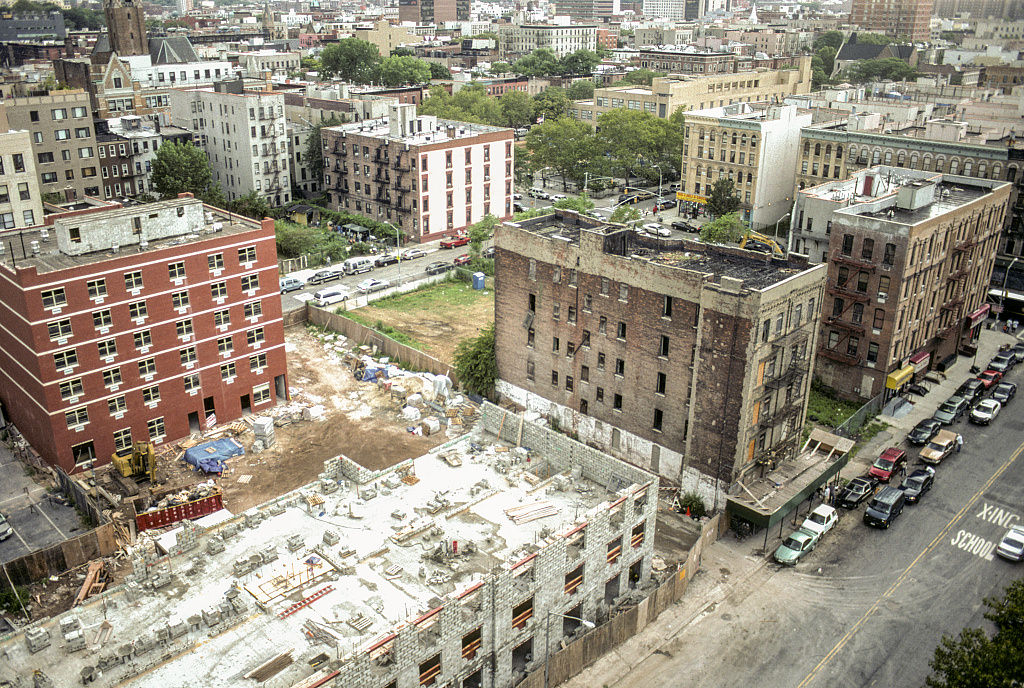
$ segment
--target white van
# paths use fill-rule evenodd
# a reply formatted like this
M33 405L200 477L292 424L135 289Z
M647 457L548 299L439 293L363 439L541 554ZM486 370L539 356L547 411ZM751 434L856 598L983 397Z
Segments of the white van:
M337 286L321 289L314 293L313 300L315 306L322 307L345 300L349 295L349 291L343 287Z
M343 264L342 268L346 275L358 274L374 270L374 262L372 258L365 256L348 258Z

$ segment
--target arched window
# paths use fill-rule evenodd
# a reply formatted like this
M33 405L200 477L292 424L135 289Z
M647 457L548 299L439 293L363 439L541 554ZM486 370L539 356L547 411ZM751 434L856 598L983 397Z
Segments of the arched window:
M1006 180L1012 182L1016 181L1017 176L1018 172L1018 168L1015 166L1009 166L1007 171Z
M993 165L991 176L990 178L997 180L1001 180L1001 166L998 162Z
M905 151L900 150L897 154L897 166L901 167L905 166L906 160L906 155Z
M751 138L751 147L756 147L757 145L757 136L752 135Z
M746 181L748 184L752 183L752 174L751 172L747 172L747 177Z
M945 172L945 160L944 156L938 156L935 161L934 171L939 172Z
M971 176L973 171L973 161L969 160L964 162L963 173L966 176Z
M832 151L832 147L831 144L827 144L825 148L825 155L826 157L830 156Z
M872 165L876 165L880 163L881 157L881 151L877 149L873 151L872 158Z
M741 137L741 146L745 147L747 143L747 138L746 134L742 134Z
M805 188L805 182L801 181L799 185L799 189L802 190Z
M919 154L915 152L911 154L910 163L910 167L913 169L919 169L918 165L919 163Z
M732 145L736 145L737 141L737 134L733 131L731 141Z
M820 156L821 152L821 144L816 142L814 152L815 157L816 156Z
M705 130L701 127L698 131L698 139L702 141L705 137Z
M886 166L887 165L891 165L892 161L892 151L890 150L886 150L884 158Z
M925 154L923 158L922 169L926 171L932 171L933 167L932 158L930 154Z
M809 141L805 141L803 149L804 155L808 155L810 152L810 143Z
M836 150L836 159L838 160L842 159L843 152L843 148L842 145L837 145Z
M959 170L959 159L955 158L950 160L949 170L950 174L958 174Z

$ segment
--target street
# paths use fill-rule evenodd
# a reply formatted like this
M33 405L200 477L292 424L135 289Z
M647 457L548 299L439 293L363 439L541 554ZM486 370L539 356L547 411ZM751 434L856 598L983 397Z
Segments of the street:
M935 485L916 505L908 505L889 530L876 530L862 524L863 506L843 513L835 532L827 534L815 550L792 570L765 561L778 543L778 529L770 534L768 551L762 555L752 549L761 546L761 533L739 543L729 536L712 547L730 563L716 569L708 565L705 600L740 575L748 576L708 606L656 641L658 647L608 686L664 686L667 676L677 677L670 685L686 686L731 685L853 687L923 685L934 649L944 632L956 636L964 626L984 626L982 599L999 595L1024 569L993 554L1007 527L1024 519L1024 400L1013 399L993 425L980 427L962 420L951 428L965 437L964 449L937 466ZM908 449L911 470L917 466L917 450L902 443L902 432L887 443ZM1011 382L1024 382L1024 364L1007 375ZM585 674L565 685L582 686L598 677ZM857 458L857 462L871 461L878 451Z

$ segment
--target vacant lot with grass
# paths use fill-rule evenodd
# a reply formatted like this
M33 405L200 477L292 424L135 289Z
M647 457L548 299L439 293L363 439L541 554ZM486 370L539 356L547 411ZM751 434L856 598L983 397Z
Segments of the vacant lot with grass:
M406 294L389 297L349 312L338 312L362 324L379 330L400 342L425 352L446 363L454 363L454 350L460 340L475 336L481 328L494 320L494 302L492 281L489 277L485 290L473 290L470 285L460 281L444 281Z

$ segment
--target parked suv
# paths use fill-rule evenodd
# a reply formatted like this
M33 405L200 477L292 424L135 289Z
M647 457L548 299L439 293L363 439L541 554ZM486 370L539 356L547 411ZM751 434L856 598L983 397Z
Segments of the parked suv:
M987 388L983 380L977 379L969 379L962 384L956 391L956 395L966 399L969 404L974 404L985 392Z
M950 425L959 420L965 414L969 407L969 402L962 397L954 395L945 401L933 415L934 418L944 425Z
M869 475L883 482L889 482L892 476L900 470L906 464L906 452L901 449L895 447L891 447L884 450L871 467L869 471Z
M878 492L874 498L869 502L862 519L866 525L883 528L888 528L901 513L905 504L905 496L903 491L895 487L887 486Z

